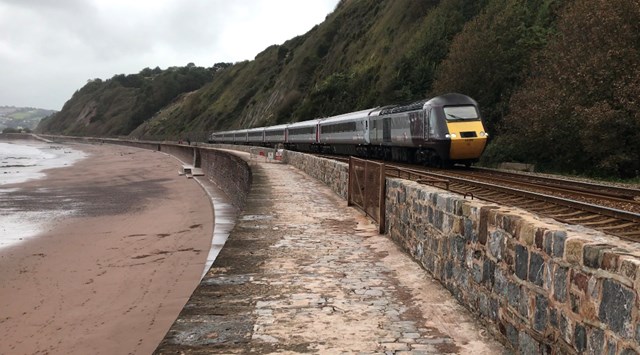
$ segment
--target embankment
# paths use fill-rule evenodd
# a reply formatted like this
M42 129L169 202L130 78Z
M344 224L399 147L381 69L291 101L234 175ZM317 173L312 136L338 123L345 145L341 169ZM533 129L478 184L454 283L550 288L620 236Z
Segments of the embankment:
M640 287L640 248L636 245L589 229L564 225L553 220L543 219L521 210L468 199L436 188L405 180L386 178L386 232L401 248L443 285L467 308L479 317L495 335L521 353L557 353L628 354L640 352L640 319L638 291ZM287 151L285 161L326 183L340 196L346 197L348 170L347 164Z
M499 339L522 353L589 353L628 354L640 352L640 318L638 292L640 288L640 249L635 245L591 230L567 226L554 221L540 218L521 210L468 199L436 188L404 180L386 178L386 232L399 246L436 279L440 281L463 305L477 315ZM227 152L202 146L195 147L180 145L152 143L136 143L142 147L169 152L185 162L201 166L207 177L229 192L238 208L242 208L243 198L251 185L251 171L247 163ZM285 152L283 160L322 181L345 199L347 193L348 165L295 152Z

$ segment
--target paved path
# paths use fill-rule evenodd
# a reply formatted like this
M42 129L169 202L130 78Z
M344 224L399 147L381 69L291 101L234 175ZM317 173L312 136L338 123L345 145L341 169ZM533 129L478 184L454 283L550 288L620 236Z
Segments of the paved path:
M253 186L244 211L215 262L156 351L160 354L189 353L233 353L284 354L307 353L330 354L354 353L365 354L498 354L506 352L499 343L489 337L468 312L442 287L384 236L378 234L375 225L318 181L288 165L262 163L253 168Z

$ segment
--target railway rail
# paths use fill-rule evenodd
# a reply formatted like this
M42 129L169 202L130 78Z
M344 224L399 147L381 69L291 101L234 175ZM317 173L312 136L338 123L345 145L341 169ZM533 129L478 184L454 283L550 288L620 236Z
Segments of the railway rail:
M438 170L406 164L394 164L386 164L386 176L403 178L446 189L464 196L524 209L545 217L551 218L566 224L579 225L635 242L640 242L640 190L559 179L485 169L459 170ZM344 157L324 156L326 158L342 161L349 161Z
M436 179L442 181L448 181L448 187L450 191L499 204L518 207L568 224L579 225L594 229L632 241L640 242L640 214L636 212L607 206L596 202L605 201L620 200L620 196L610 197L611 193L607 192L599 195L594 189L589 195L589 200L594 200L596 203L574 198L586 194L580 190L576 192L575 188L562 189L555 179L552 188L549 184L518 181L518 179L508 179L503 176L499 179L487 178L483 181L466 177L461 177L459 173L449 171L435 172L424 169L419 169L390 165L389 170L391 176L404 177L403 173L412 180L421 180ZM624 201L631 206L638 206L637 200L628 196ZM601 191L608 191L605 186L598 185Z

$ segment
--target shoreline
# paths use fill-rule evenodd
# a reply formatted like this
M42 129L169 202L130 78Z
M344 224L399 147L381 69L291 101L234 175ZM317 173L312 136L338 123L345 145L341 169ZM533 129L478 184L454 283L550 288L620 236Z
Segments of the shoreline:
M13 189L20 188L15 193L23 197L15 204L26 210L48 210L47 200L54 205L72 206L78 210L78 214L53 220L39 236L0 250L0 335L0 353L57 353L74 354L151 353L163 337L199 282L211 243L213 227L211 202L197 182L177 175L179 163L171 157L157 152L120 146L98 145L71 145L90 155L70 167L47 170L45 179L3 186Z
M0 199L4 203L0 204L0 249L6 248L32 238L42 232L43 227L50 221L67 216L73 215L74 211L67 208L63 210L50 209L46 211L38 210L25 210L20 207L20 184L33 180L46 179L46 170L66 167L71 169L74 164L88 157L86 153L77 149L73 149L66 145L26 138L18 139L4 140L0 136Z

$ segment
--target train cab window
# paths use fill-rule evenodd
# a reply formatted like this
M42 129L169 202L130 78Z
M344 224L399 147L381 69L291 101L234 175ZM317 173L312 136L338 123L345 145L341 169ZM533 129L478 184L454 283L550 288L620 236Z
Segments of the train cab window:
M434 136L435 135L436 125L436 117L435 113L433 109L430 109L428 112L428 131L430 136Z
M469 105L464 106L448 106L444 107L444 112L447 120L450 121L473 120L478 120L479 118L477 111L475 106Z

